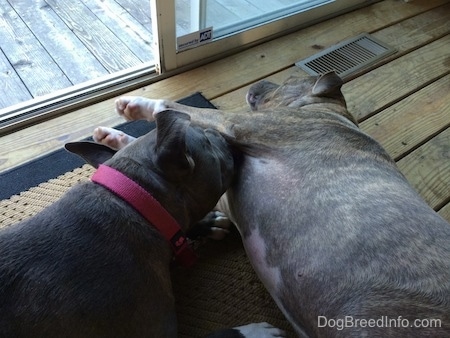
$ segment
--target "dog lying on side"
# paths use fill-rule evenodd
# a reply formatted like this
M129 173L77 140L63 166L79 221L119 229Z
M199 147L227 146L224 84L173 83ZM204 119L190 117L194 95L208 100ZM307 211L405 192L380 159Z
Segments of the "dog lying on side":
M0 337L46 337L148 337L163 338L177 336L176 316L169 269L174 257L182 263L191 264L193 257L183 233L210 211L230 184L234 174L234 156L230 147L218 132L203 129L190 123L189 115L178 112L167 112L156 119L157 128L116 153L106 146L85 142L66 144L67 149L81 156L98 169L90 181L74 186L59 200L33 217L0 231ZM283 332L264 323L216 332L212 337L273 337Z
M347 108L341 89L343 82L333 71L316 78L291 77L281 85L264 81L251 86L246 98L253 112L232 113L188 107L168 100L152 100L140 97L122 97L116 101L116 110L127 119L153 119L171 110L188 113L195 122L205 127L218 129L232 144L239 146L244 157L236 177L218 207L237 225L250 261L262 281L299 336L308 337L450 337L450 225L431 208L424 201L410 185L380 144L360 130ZM112 137L121 146L132 140L121 137ZM98 141L108 143L106 136Z

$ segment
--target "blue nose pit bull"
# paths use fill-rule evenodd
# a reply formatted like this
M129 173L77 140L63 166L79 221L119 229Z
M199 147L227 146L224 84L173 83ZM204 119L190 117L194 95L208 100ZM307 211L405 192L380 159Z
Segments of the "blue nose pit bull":
M315 78L291 77L280 86L266 81L252 86L246 97L253 112L231 113L187 107L167 100L152 100L136 97L123 97L117 100L117 111L128 119L149 119L165 114L167 109L188 113L192 119L204 127L215 128L225 135L229 142L239 146L244 156L237 175L219 206L239 228L247 254L260 278L299 336L308 337L450 337L450 225L427 205L410 185L383 148L373 139L360 130L346 108L345 100L341 92L342 81L334 72ZM417 328L417 320L425 320L425 325Z
M177 337L176 319L169 270L173 258L189 264L193 254L186 244L183 232L210 211L230 184L234 173L234 161L231 149L219 133L192 125L188 115L177 112L168 112L156 118L157 128L116 153L106 146L93 143L73 143L66 146L68 150L77 153L98 169L91 181L79 184L67 192L64 197L35 216L0 232L0 337L154 337ZM265 324L227 330L230 336L242 337L249 328L263 334L281 332ZM223 337L220 332L214 337Z

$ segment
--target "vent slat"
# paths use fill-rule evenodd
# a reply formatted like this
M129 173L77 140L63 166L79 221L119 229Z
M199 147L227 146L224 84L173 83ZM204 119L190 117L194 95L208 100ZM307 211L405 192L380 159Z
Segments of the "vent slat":
M378 55L383 53L388 49L384 47L371 40L365 39L366 40L361 40L357 42L359 45L367 50L369 50L373 52Z
M374 38L368 34L363 34L359 36L345 41L308 58L294 63L299 67L305 70L308 74L315 75L321 74L333 70L339 75L344 78L361 69L383 58L396 52L393 48Z
M343 50L347 51L355 57L358 57L364 60L367 60L377 55L375 54L369 50L367 50L361 47L362 46L355 45L351 44L353 45L349 45L348 48L343 48Z

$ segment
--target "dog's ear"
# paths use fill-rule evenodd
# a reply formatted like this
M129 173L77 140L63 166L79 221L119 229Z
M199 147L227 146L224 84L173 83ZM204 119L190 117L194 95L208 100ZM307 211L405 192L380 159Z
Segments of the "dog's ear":
M190 124L190 116L184 113L168 110L156 115L157 142L156 145L156 163L163 173L174 180L177 176L180 180L186 175L192 173L195 166L195 162L188 152L186 141L186 136L187 130Z
M331 71L320 76L314 85L312 90L312 94L318 96L329 96L333 97L342 95L341 92L341 88L343 84L343 80L333 71Z
M65 144L65 149L70 152L76 154L84 159L88 163L92 165L93 167L98 168L98 166L111 158L116 152L116 151L104 145L98 143L83 141L81 142L74 142Z

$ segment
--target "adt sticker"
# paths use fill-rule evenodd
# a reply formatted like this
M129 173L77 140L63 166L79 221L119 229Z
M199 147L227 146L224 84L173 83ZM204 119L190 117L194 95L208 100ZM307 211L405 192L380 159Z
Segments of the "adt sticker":
M213 39L213 30L211 26L202 30L185 35L177 38L177 51L180 51L192 48L211 42Z
M210 29L201 33L200 34L200 43L210 40L212 40L212 29Z

